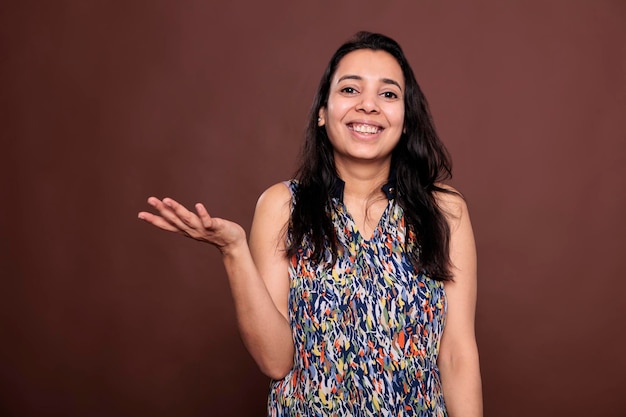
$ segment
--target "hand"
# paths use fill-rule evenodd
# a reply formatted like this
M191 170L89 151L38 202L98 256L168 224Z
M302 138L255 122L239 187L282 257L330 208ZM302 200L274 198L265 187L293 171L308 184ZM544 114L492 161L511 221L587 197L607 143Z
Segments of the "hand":
M211 217L202 203L195 204L196 214L188 210L182 205L170 198L159 199L151 196L147 202L157 210L160 215L156 215L148 212L140 212L137 217L161 229L179 234L200 241L212 244L218 248L223 253L232 247L246 240L245 232L241 226L236 223L223 219Z

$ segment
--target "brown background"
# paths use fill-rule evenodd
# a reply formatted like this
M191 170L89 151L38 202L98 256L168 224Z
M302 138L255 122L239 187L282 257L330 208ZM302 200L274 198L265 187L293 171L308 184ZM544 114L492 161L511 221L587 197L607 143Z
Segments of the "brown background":
M152 228L135 219L149 195L173 196L186 204L204 201L213 213L249 225L256 198L268 185L291 177L308 108L325 64L336 47L358 29L380 31L396 38L403 46L430 101L440 133L454 156L456 186L466 194L472 213L479 253L480 280L477 333L481 353L486 416L626 416L625 306L626 164L626 3L622 1L472 1L456 3L430 0L397 1L219 2L161 0L116 2L79 0L3 2L1 6L1 190L0 415L11 416L262 416L268 383L246 353L237 333L228 286L217 250Z

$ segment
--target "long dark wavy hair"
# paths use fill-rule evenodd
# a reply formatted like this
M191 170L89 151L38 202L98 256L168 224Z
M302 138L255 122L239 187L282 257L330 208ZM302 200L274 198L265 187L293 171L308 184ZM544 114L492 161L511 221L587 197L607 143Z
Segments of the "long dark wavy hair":
M289 224L290 237L287 248L287 256L293 256L301 249L303 241L308 241L313 247L312 260L317 263L324 261L327 248L333 255L332 263L336 260L339 245L332 222L332 192L337 176L334 160L333 149L324 126L318 126L319 110L327 105L332 78L341 59L351 52L363 49L387 52L395 58L403 72L405 84L404 103L404 131L392 154L391 174L396 180L396 202L403 208L409 240L406 247L411 249L407 254L416 271L424 273L436 280L451 280L449 250L450 231L444 214L439 207L435 196L436 192L451 192L436 185L451 177L451 161L448 152L436 133L426 99L399 44L391 38L377 33L359 32L335 52L324 72L311 108L300 158L300 164L295 176L299 183Z

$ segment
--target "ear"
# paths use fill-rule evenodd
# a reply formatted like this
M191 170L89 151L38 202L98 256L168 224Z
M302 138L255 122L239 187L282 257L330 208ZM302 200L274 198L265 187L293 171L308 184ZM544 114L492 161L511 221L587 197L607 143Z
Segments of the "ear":
M318 126L322 127L323 126L325 125L326 111L325 107L321 107L318 112Z

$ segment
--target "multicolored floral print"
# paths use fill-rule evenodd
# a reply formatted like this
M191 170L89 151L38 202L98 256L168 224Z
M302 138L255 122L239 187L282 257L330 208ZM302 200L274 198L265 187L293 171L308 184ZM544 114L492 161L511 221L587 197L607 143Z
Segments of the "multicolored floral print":
M370 240L360 235L353 220L340 199L334 199L335 207L332 217L342 249L334 266L314 266L309 261L310 249L304 245L302 251L291 259L289 271L290 278L289 313L295 346L294 367L284 379L272 381L268 403L268 415L272 417L345 416L447 417L437 362L440 340L445 322L446 300L443 284L415 272L405 253L406 231L402 209L391 198ZM298 183L292 181L287 183L293 194Z

